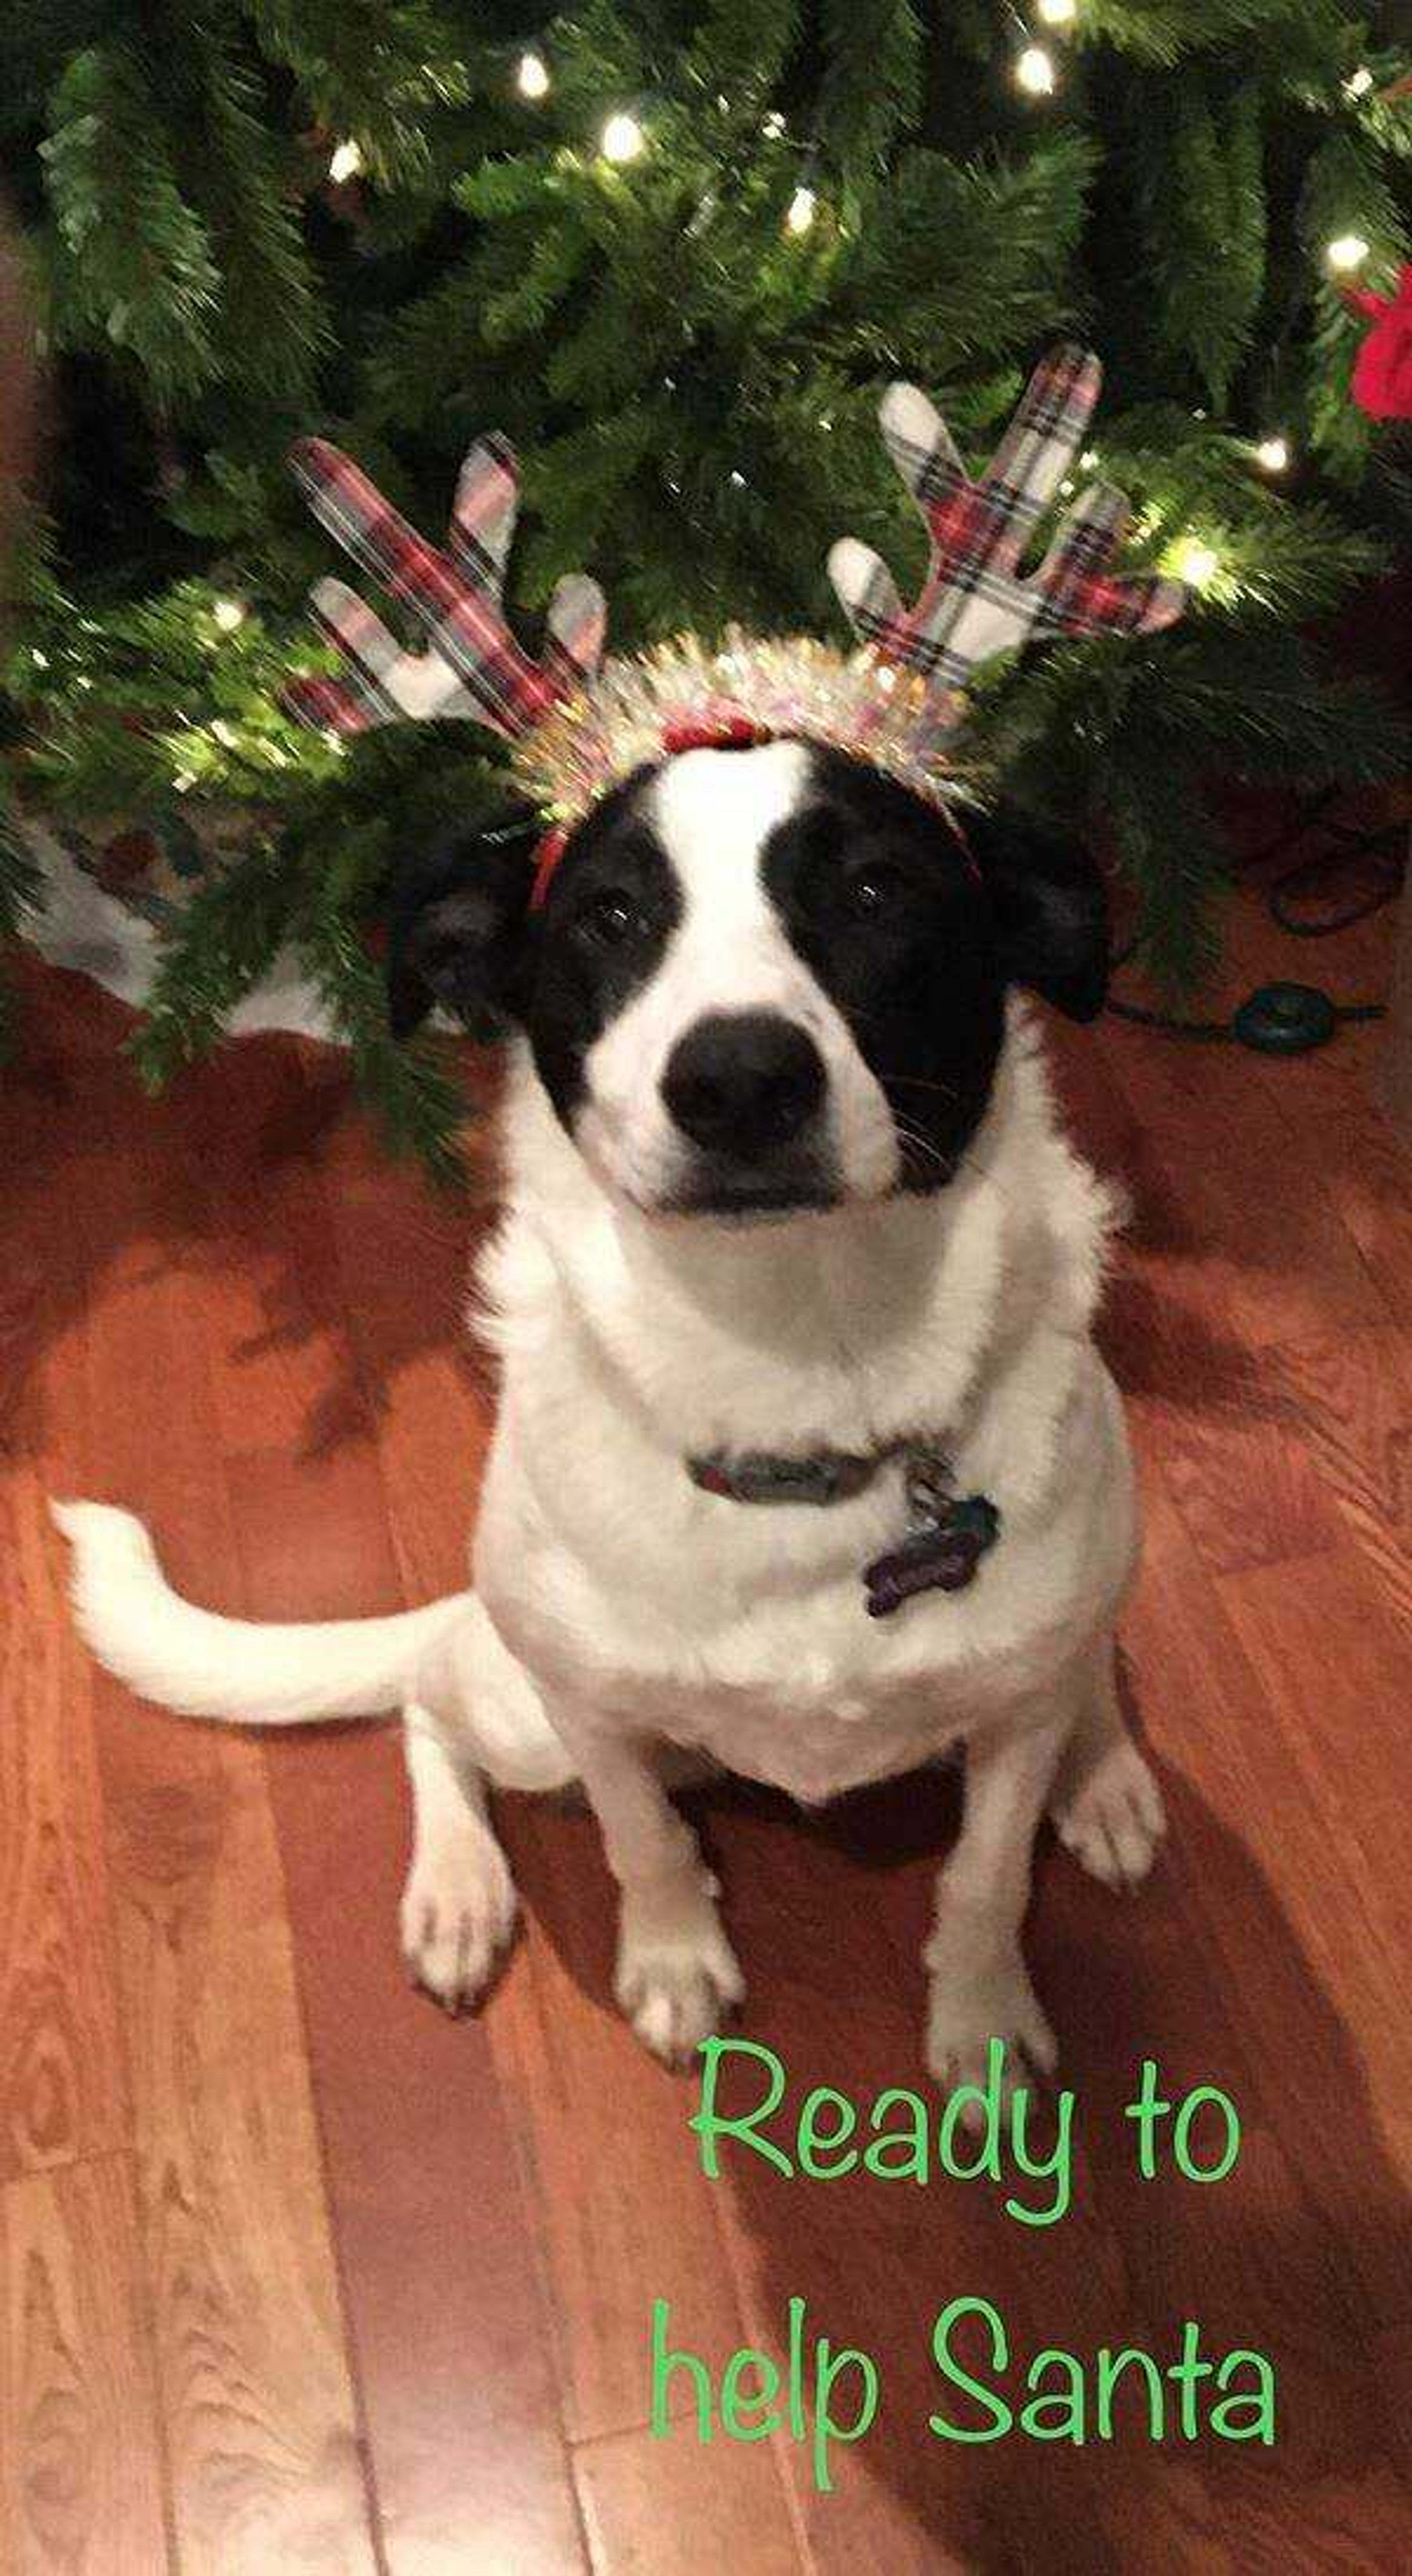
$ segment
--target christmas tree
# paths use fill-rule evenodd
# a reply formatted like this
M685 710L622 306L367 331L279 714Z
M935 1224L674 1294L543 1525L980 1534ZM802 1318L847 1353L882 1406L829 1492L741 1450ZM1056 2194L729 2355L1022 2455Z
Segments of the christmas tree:
M1360 327L1340 289L1389 284L1406 254L1412 190L1412 84L1392 20L1322 0L813 0L586 0L559 18L443 0L244 0L237 7L59 0L0 25L0 179L23 223L55 381L48 514L24 565L24 619L6 671L0 933L32 893L15 808L167 819L210 804L247 811L239 855L205 882L173 932L134 1055L154 1085L215 1044L232 1005L288 940L327 999L393 1134L445 1163L457 1096L435 1040L392 1046L369 936L396 853L451 818L505 810L505 786L461 726L388 728L345 748L296 726L279 691L319 658L303 595L335 563L287 478L288 445L313 429L337 439L427 535L439 536L468 439L499 427L521 452L526 504L509 597L528 640L559 576L587 566L609 591L615 646L726 625L842 633L823 564L844 530L874 542L907 582L920 537L875 433L880 390L903 375L937 397L972 463L987 456L1037 354L1068 331L1099 350L1108 371L1095 448L1080 463L1133 497L1129 563L1179 572L1196 594L1181 628L1141 644L1086 642L1013 657L976 692L967 755L1038 812L1091 833L1135 892L1138 959L1166 986L1192 983L1213 955L1226 857L1206 789L1225 777L1352 787L1405 769L1407 739L1387 705L1308 640L1308 624L1379 567L1406 503L1347 393Z

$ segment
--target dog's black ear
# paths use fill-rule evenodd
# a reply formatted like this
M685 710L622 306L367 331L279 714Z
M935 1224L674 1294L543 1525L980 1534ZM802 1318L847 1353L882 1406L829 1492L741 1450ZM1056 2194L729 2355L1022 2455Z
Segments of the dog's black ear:
M453 835L402 863L392 881L389 904L387 965L389 1020L394 1037L405 1038L418 1027L436 1002L458 1016L473 1037L489 1040L504 1035L517 1013L538 827L518 821Z
M1109 908L1104 880L1092 855L1079 839L1062 837L1003 805L964 819L965 832L989 891L999 933L1001 962L1008 979L1023 984L1078 1021L1097 1018L1106 1000L1110 967Z

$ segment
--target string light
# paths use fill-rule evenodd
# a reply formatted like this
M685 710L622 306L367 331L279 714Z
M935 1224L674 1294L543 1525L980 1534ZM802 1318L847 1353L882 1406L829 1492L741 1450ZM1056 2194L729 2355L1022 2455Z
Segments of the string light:
M1038 0L1038 15L1044 23L1056 28L1071 26L1077 17L1077 0Z
M527 101L538 102L548 95L551 85L549 70L542 56L537 51L529 50L521 55L517 68L516 81L519 92Z
M49 656L41 649L36 647L31 650L31 660L34 667L40 670L44 670L50 667Z
M1014 75L1017 85L1030 96L1041 97L1052 95L1057 85L1057 73L1053 57L1044 46L1036 44L1026 47L1015 61Z
M772 111L763 120L761 130L763 136L769 140L778 140L783 138L786 132L786 121L784 115L777 111Z
M638 158L645 146L645 135L638 121L630 114L619 112L609 117L602 130L600 148L604 158L614 165L624 165Z
M217 628L224 633L235 632L245 620L246 610L242 603L232 598L222 597L215 601L212 611L213 620Z
M1098 468L1099 458L1097 451L1091 448L1083 451L1080 456L1079 461L1080 467L1087 472L1092 472Z
M1357 233L1350 232L1331 239L1326 246L1326 257L1331 269L1342 272L1349 272L1359 267L1369 255L1370 243Z
M1288 441L1282 434L1273 434L1260 441L1255 450L1256 460L1263 471L1272 475L1283 474L1290 464L1290 449Z
M1209 544L1197 538L1186 538L1178 545L1174 553L1173 566L1179 578L1192 587L1203 590L1220 570L1220 557Z
M1357 68L1344 82L1344 95L1351 101L1355 101L1365 96L1374 86L1374 74L1368 66L1364 65Z
M808 233L814 223L817 206L816 192L812 188L802 185L795 190L786 215L787 231L796 236L802 236Z
M329 178L337 184L346 183L361 174L365 166L362 150L354 139L346 139L338 143L331 156L329 164Z

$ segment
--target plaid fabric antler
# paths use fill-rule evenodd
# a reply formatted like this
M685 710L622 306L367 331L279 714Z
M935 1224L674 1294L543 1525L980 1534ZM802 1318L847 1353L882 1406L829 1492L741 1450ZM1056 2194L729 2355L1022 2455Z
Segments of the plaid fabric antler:
M920 389L902 382L891 387L880 410L886 447L926 520L933 550L928 577L914 609L906 610L890 573L874 551L856 539L843 538L830 553L830 577L856 632L886 660L906 664L943 688L960 689L981 662L1030 638L1048 635L1153 632L1174 622L1186 603L1185 585L1156 576L1118 577L1109 569L1129 512L1125 497L1110 486L1093 486L1067 516L1045 560L1031 577L1019 577L1020 556L1078 450L1101 387L1099 359L1067 346L1042 361L988 470L972 483L941 416Z
M319 626L344 657L341 677L308 676L293 683L287 694L291 709L313 727L351 733L396 720L467 719L514 739L532 729L550 710L596 673L607 619L599 586L580 574L561 580L551 603L544 659L537 667L517 645L506 623L502 602L505 568L517 511L519 472L508 442L495 434L472 447L461 468L446 552L423 541L346 454L321 439L301 441L290 458L295 478L319 521L392 598L405 604L428 633L427 651L404 651L373 612L343 582L328 578L315 588L311 601Z

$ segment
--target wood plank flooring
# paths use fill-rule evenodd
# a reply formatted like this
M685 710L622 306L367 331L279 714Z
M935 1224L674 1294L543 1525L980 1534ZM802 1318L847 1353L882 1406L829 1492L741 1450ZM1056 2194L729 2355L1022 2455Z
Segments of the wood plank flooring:
M245 1041L154 1108L114 1066L125 1014L76 980L31 968L29 1054L0 1084L6 1146L0 1237L0 2563L13 2576L362 2576L788 2576L788 2570L1197 2571L1412 2568L1412 2014L1412 1171L1367 1099L1368 1031L1293 1067L1106 1024L1062 1037L1060 1079L1087 1149L1130 1181L1136 1206L1104 1329L1134 1420L1149 1526L1144 1577L1126 1628L1127 1687L1167 1786L1174 1837L1144 1899L1120 1902L1044 1848L1029 1947L1080 2104L1073 2210L1051 2229L1019 2227L988 2186L791 2181L742 2156L712 2184L687 2127L694 2089L648 2063L611 2010L608 1882L593 1825L570 1807L501 1802L527 1928L482 2017L453 2026L407 1989L396 1950L405 1799L394 1733L341 1727L258 1741L142 1709L73 1646L45 1496L79 1492L141 1509L176 1581L218 1609L307 1617L389 1609L459 1583L489 1418L485 1378L457 1339L467 1252L490 1199L486 1162L468 1216L381 1160L332 1057L279 1040ZM794 2087L920 2085L921 1949L934 1861L955 1826L953 1783L871 1792L820 1818L735 1790L702 1809L751 1987L745 2030L785 2057ZM1121 2433L1113 2443L938 2442L931 2319L959 2294L989 2298L1019 2353L1137 2343L1168 2359L1189 2316L1211 2350L1259 2348L1280 2374L1275 2447ZM700 2443L683 2383L664 2439L650 2431L649 2313L662 2298L674 2340L719 2370L743 2344L784 2357L790 2299L807 2302L808 2331L869 2352L883 2384L879 2418L817 2491L807 2439ZM1220 2185L1136 2180L1123 2105L1146 2055L1174 2088L1224 2086L1245 2124L1239 2165ZM1237 914L1233 976L1310 971L1252 910ZM1319 954L1331 983L1378 990L1386 920Z

